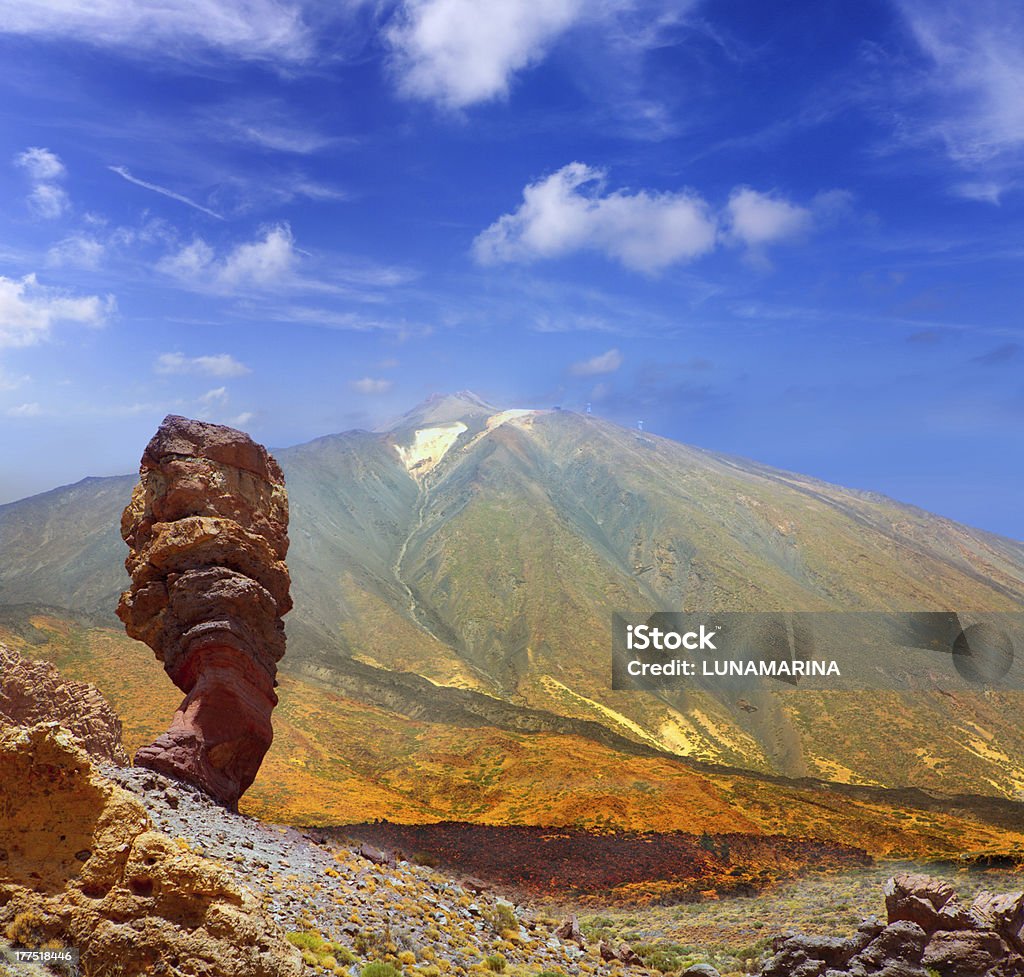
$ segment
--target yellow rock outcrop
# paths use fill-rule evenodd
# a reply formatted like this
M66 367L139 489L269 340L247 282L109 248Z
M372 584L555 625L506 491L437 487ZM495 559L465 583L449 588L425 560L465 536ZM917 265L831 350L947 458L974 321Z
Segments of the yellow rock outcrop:
M154 830L146 810L131 794L105 779L76 739L56 723L42 723L31 727L11 728L0 734L0 913L0 928L15 943L34 948L47 944L79 948L84 977L175 974L202 977L288 977L300 974L300 958L251 893L235 884L225 867L189 852L186 845Z

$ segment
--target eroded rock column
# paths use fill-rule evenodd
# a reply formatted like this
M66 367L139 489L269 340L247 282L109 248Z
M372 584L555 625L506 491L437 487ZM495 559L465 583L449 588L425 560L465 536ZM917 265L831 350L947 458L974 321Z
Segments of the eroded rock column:
M235 429L171 415L165 419L143 453L139 482L123 515L121 531L130 551L125 563L133 583L121 598L117 612L130 636L148 644L185 697L166 733L136 754L135 764L190 782L233 810L253 780L272 741L271 713L276 703L276 667L286 648L282 617L291 607L289 574L285 562L288 546L288 504L281 469L266 449Z

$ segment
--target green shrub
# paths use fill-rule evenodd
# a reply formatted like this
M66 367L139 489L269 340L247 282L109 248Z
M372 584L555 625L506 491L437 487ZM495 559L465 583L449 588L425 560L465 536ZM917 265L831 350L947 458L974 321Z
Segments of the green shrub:
M294 946L300 949L315 951L319 950L322 946L324 942L321 936L317 932L307 930L299 932L290 932L286 934L286 939Z
M506 967L506 961L503 955L499 954L493 954L486 957L484 962L488 969L496 973L502 973Z
M401 977L400 971L390 964L379 962L372 962L365 965L361 970L360 977Z
M666 950L658 949L642 956L643 962L648 969L655 970L666 973L680 969L681 965L681 958L675 954Z
M504 903L497 903L486 916L494 932L499 936L507 930L519 930L519 920L511 906Z
M348 948L341 944L333 943L331 946L331 952L336 959L337 963L343 965L350 965L356 961L356 957Z

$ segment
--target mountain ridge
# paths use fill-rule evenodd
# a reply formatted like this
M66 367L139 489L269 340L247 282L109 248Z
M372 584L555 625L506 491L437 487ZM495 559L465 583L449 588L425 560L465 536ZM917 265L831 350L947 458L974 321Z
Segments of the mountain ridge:
M331 434L276 453L287 475L292 508L291 566L297 607L287 621L289 644L284 671L408 716L422 716L427 698L433 715L457 728L463 689L495 704L486 721L512 732L532 714L596 725L612 736L672 755L796 778L809 775L826 779L1018 796L1024 793L1024 738L1000 712L1011 698L925 696L912 703L888 693L871 701L872 715L883 701L908 742L895 763L884 760L885 729L865 725L867 702L802 692L797 699L766 691L738 702L703 692L666 693L657 697L611 691L607 678L610 616L613 610L681 608L696 610L1018 609L1024 601L1024 546L880 496L619 427L601 418L565 410L501 411L472 394L434 396L381 431ZM46 604L107 619L122 585L123 548L116 527L133 478L125 476L82 482L0 507L0 605ZM420 439L423 452L403 456L424 429L443 428L444 439ZM591 735L609 749L622 749L601 735Z

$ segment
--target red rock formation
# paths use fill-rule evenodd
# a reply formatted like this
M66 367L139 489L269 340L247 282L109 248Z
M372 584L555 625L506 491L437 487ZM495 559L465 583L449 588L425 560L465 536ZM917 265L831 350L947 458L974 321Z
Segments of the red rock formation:
M121 722L100 692L93 685L64 678L52 663L25 659L5 646L0 645L0 729L9 726L29 726L42 722L55 721L76 736L90 755L125 766L129 761L121 741Z
M291 608L289 574L286 566L288 506L281 469L267 451L244 434L231 428L169 415L143 453L139 481L122 518L121 532L130 549L125 565L133 579L131 589L123 594L117 611L129 635L147 643L163 663L169 677L186 695L167 732L136 754L135 763L194 784L231 809L253 781L272 739L271 712L276 703L276 664L286 651L282 616Z

